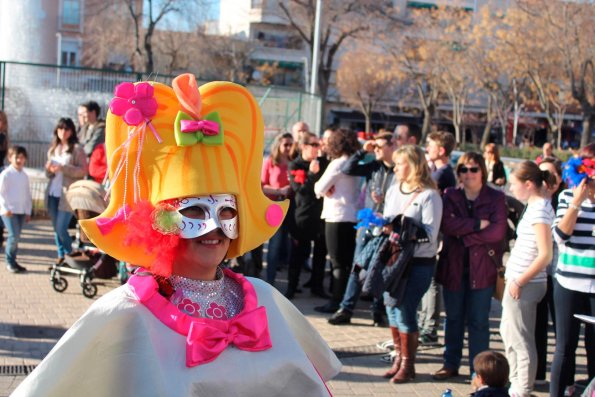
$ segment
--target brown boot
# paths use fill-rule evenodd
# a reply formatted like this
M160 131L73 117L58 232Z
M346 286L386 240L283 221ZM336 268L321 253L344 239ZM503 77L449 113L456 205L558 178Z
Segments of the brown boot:
M398 328L394 327L390 327L391 332L394 345L394 350L395 354L394 359L392 366L383 376L385 378L391 378L396 375L399 370L401 366L401 345L400 334Z
M415 358L418 345L418 339L419 335L418 332L410 333L406 333L400 332L401 348L401 356L402 356L400 369L395 376L391 378L390 382L395 383L405 383L415 378Z

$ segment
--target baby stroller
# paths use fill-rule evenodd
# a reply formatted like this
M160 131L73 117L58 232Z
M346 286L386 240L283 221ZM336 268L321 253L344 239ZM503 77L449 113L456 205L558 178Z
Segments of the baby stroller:
M91 281L95 278L101 278L108 279L117 274L116 260L102 252L92 245L82 230L78 228L76 245L78 249L70 254L66 255L63 262L52 266L51 271L51 281L53 289L58 292L64 292L68 287L68 280L62 274L73 274L79 277L83 295L88 298L93 298L98 292L97 286ZM71 185L66 195L66 199L73 210L77 220L92 218L102 213L108 205L104 199L106 192L99 183L89 180L80 180Z

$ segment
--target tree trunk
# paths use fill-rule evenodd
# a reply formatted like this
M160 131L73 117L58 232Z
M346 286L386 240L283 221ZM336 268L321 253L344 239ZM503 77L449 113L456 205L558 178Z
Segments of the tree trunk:
M582 123L583 129L581 137L580 146L582 148L586 147L590 143L591 135L591 130L595 124L595 114L585 114L583 118L583 122Z
M426 142L425 141L430 131L431 127L433 112L430 108L432 107L427 107L429 108L425 109L424 110L422 129L422 142Z
M486 124L483 131L482 136L480 143L480 150L485 147L489 140L492 124L495 117L493 115L494 112L492 111L493 107L497 105L495 101L490 94L488 97L488 104L486 112Z
M487 121L483 131L482 136L480 143L480 149L485 147L489 140L491 129L491 121Z
M456 142L457 144L464 143L461 139L461 136L460 125L457 125L459 124L453 122L453 126L455 130L455 136Z

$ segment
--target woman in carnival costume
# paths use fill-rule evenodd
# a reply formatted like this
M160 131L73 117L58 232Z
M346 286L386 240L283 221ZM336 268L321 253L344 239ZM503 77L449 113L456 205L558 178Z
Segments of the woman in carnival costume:
M263 123L260 109L251 94L241 86L223 81L197 86L194 76L187 74L173 79L172 88L156 82L124 83L116 87L107 120L106 146L111 184L111 199L105 212L95 219L82 221L81 226L97 247L122 261L142 266L127 284L110 292L95 302L63 337L43 361L15 391L14 396L116 395L169 396L321 396L330 394L324 382L339 373L340 363L324 341L299 311L276 290L263 281L243 277L221 267L224 259L238 256L260 245L275 233L287 210L287 202L271 202L262 192L260 178L263 144Z

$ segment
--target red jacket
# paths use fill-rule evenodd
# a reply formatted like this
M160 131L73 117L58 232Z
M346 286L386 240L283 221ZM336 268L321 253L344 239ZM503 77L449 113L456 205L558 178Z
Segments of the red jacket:
M495 285L498 267L502 266L502 261L507 225L507 212L504 193L485 185L481 189L479 196L473 201L473 217L470 217L466 205L466 200L463 188L451 188L446 190L443 199L443 215L441 229L443 236L443 248L441 252L436 275L436 280L448 290L456 291L461 288L464 266L465 248L469 248L469 276L471 289L480 289ZM490 225L479 231L479 220L488 220Z
M101 183L103 182L105 175L107 171L106 154L105 149L105 144L100 144L95 147L92 153L89 160L89 174L96 182Z

